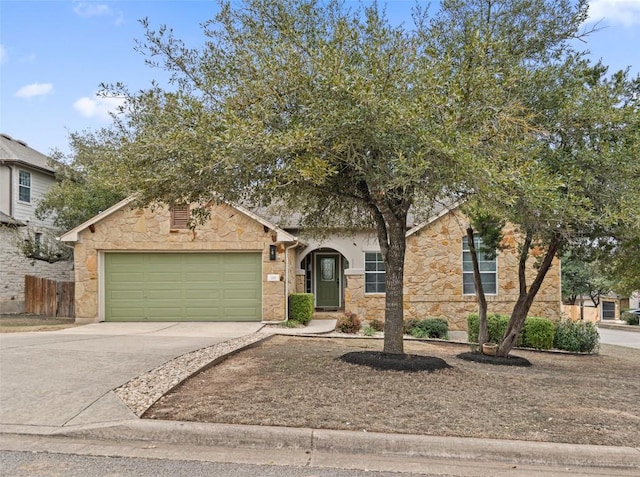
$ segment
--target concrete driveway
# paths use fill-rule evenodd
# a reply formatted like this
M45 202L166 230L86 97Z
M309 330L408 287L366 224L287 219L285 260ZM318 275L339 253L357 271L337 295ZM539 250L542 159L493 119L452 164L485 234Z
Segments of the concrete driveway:
M55 426L83 423L83 418L88 412L102 414L113 419L128 419L136 417L110 391L143 373L185 353L258 331L263 324L253 323L98 323L52 332L0 334L0 425Z

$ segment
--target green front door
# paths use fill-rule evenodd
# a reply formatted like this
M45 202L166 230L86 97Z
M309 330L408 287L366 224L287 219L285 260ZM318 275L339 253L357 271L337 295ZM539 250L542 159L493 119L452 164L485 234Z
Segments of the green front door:
M339 255L333 255L317 254L315 259L316 307L327 307L336 308L340 306L340 259Z
M104 257L104 272L105 320L110 321L260 321L262 316L261 253L106 253Z

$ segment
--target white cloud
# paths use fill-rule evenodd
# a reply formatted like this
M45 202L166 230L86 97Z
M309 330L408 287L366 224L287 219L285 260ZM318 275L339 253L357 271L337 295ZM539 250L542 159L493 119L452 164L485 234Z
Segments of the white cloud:
M20 88L15 94L16 97L31 98L37 96L41 96L51 94L53 91L53 85L49 83L35 83L27 85Z
M114 17L115 25L120 25L123 21L123 17L122 12L115 11L109 6L103 3L83 1L76 1L74 4L73 11L79 16L84 18L101 17Z
M589 3L589 18L588 22L597 22L603 20L608 25L621 25L627 28L631 27L635 25L640 25L640 0L591 0Z
M7 53L5 48L4 45L0 44L0 63L4 62L7 58Z
M74 102L74 108L85 117L90 118L96 118L102 120L108 120L111 118L110 113L117 113L119 107L125 103L125 99L122 97L113 96L107 97L96 94L92 97L83 97Z

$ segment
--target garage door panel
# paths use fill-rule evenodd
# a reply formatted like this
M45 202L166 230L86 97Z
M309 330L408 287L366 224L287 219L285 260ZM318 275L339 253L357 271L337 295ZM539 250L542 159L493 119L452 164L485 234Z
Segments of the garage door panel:
M261 253L117 253L105 253L105 319L115 321L260 321L262 312Z
M110 297L123 301L127 300L131 300L138 301L144 298L142 290L133 290L129 289L119 290L115 290L111 290Z

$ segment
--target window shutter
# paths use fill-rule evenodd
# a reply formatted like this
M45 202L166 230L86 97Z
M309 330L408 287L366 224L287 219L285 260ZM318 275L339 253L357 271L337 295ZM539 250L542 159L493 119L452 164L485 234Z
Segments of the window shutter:
M184 229L188 228L190 214L189 205L179 205L171 207L171 218L170 229Z

